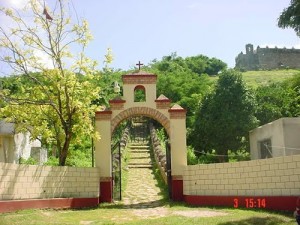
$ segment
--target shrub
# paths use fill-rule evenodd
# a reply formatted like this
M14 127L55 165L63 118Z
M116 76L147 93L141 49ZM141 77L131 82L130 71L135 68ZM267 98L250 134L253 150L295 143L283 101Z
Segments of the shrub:
M27 159L25 159L21 157L19 160L20 165L21 164L30 165L37 165L38 163L34 158L30 157Z
M187 164L190 165L194 165L198 164L198 159L194 152L194 149L190 146L188 146L187 151Z

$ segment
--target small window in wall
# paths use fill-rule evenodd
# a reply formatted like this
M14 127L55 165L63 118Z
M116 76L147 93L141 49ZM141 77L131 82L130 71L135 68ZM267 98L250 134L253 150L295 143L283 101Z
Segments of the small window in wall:
M261 159L270 158L272 158L272 150L271 139L268 139L264 140L259 143L260 145L260 151Z
M141 85L139 85L135 87L134 92L134 102L145 102L146 100L146 96L145 87Z

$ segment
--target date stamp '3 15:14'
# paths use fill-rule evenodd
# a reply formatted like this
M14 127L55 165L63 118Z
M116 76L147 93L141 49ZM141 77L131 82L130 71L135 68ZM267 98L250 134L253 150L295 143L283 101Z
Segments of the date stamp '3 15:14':
M243 202L239 201L238 197L233 199L233 204L234 208L244 207L249 208L266 208L266 205L267 203L265 198L245 198Z

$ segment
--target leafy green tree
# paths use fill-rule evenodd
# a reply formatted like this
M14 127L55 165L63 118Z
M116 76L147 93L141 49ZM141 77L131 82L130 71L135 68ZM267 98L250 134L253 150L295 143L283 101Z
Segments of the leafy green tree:
M212 59L209 59L207 67L205 71L208 75L218 75L222 70L226 69L227 66L228 65L219 59L215 58L210 58Z
M193 131L191 135L192 139L192 143L197 152L210 152L214 149L221 162L228 160L228 150L235 152L238 150L245 148L246 141L248 136L248 132L257 125L257 121L254 115L255 111L255 99L251 92L246 87L242 79L241 74L233 70L227 70L221 74L214 90L205 97L197 113Z
M161 61L154 60L151 65L151 69L156 69L161 72L170 72L179 71L183 72L184 71L189 73L192 72L199 75L200 76L204 74L211 75L218 75L218 73L227 67L226 63L225 63L218 59L214 58L210 58L206 56L202 55L193 56L189 57L183 58L179 56L178 57L176 53L172 53L172 54L168 56L164 56Z
M291 0L290 5L282 11L282 12L278 19L278 26L285 29L286 28L290 28L294 29L294 30L299 37L300 35L300 1L298 0Z
M158 75L158 84L157 82L158 95L163 94L169 98L174 103L178 103L187 110L187 124L188 134L193 125L195 118L195 113L203 97L210 89L212 82L207 75L206 70L214 71L213 73L222 69L226 68L226 64L224 62L220 67L218 63L222 61L212 58L212 59L202 55L184 58L180 57L176 53L172 53L171 55L163 57L161 61L155 60L150 65L148 69Z
M65 165L71 143L79 142L81 136L90 134L95 136L91 118L97 106L91 104L93 100L98 99L99 89L93 82L98 77L95 72L96 62L85 56L84 52L88 43L92 38L88 28L88 23L84 20L76 24L71 23L70 14L68 14L66 2L62 0L56 0L54 9L50 10L42 0L29 0L27 7L22 11L16 11L12 9L1 8L0 12L6 15L12 28L0 27L0 60L10 66L15 74L22 74L31 85L21 85L17 91L1 90L1 98L6 102L6 106L1 109L1 114L7 121L14 122L18 131L29 131L33 138L41 138L47 142L55 144L59 154L59 165ZM71 53L72 46L76 46L79 51ZM106 57L107 61L112 58ZM82 74L82 77L77 74Z
M290 87L288 83L275 83L268 86L263 86L259 87L256 91L257 110L256 114L255 114L261 125L265 124L278 119L282 117L286 117L299 116L300 112L300 107L299 103L300 97L297 93L294 88Z
M104 106L109 106L109 100L113 100L116 96L116 92L115 94L114 89L115 82L119 82L118 83L121 87L121 91L122 93L121 76L122 75L126 73L126 72L118 70L116 71L112 70L106 71L108 70L104 70L101 74L99 72L98 76L102 78L100 79L96 79L93 81L96 86L100 87L99 97L95 100L93 102L94 104Z
M183 58L179 56L178 57L176 53L172 53L172 54L168 56L164 56L161 61L155 60L154 59L150 65L151 70L158 71L160 72L158 73L165 73L177 71L187 71L188 69L186 64Z
M199 75L206 73L206 69L208 65L208 57L201 55L197 56L187 57L185 60L188 68L195 73Z
M210 58L206 56L202 55L198 55L198 56L187 57L185 60L187 64L187 67L193 71L195 73L199 74L199 75L203 74L214 75L218 75L219 72L223 70L227 67L227 64L220 60L215 58Z
M188 70L174 70L164 73L158 71L154 73L158 74L157 93L158 95L162 94L168 97L173 103L177 103L186 109L187 109L187 127L191 129L194 119L195 112L202 98L209 89L212 82L209 80L207 75L200 76Z

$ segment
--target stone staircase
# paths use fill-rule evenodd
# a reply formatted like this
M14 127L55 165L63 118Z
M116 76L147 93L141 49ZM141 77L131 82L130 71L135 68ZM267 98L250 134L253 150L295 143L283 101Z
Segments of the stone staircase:
M149 143L149 131L145 123L135 123L133 133L134 131L134 136L128 144L129 159L128 164L128 182L126 188L124 192L123 201L124 205L129 208L143 208L156 207L161 205L161 201L164 197L159 193L161 192L158 186L157 181L154 176L152 168L153 168L152 159Z
M149 168L151 169L153 165L152 164L151 156L150 152L149 145L142 144L138 143L132 143L129 148L130 160L128 166L129 169L138 168Z
M150 152L149 139L149 132L148 128L147 123L143 122L135 122L137 123L133 123L133 129L131 130L133 133L133 137L129 146L129 149L130 159L128 167L131 168L152 168L152 160Z

